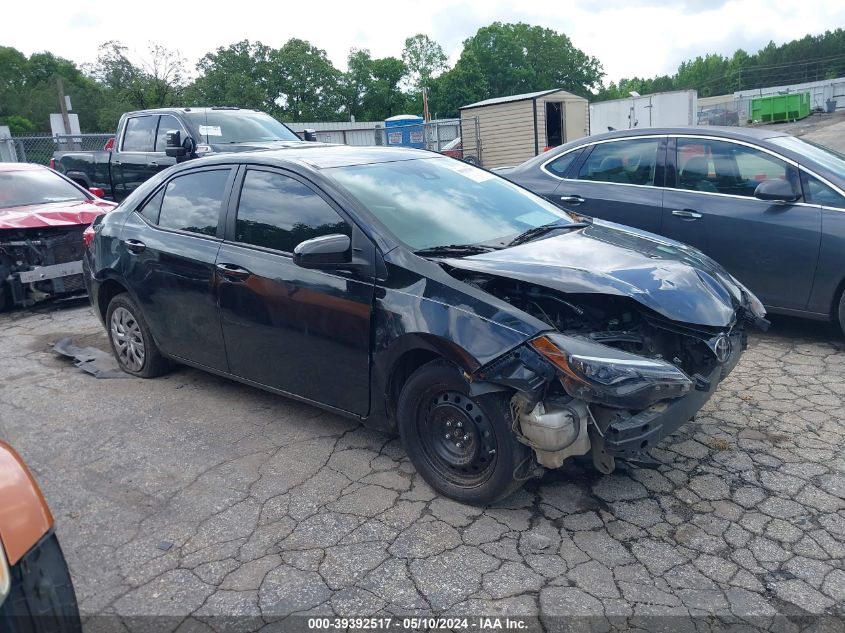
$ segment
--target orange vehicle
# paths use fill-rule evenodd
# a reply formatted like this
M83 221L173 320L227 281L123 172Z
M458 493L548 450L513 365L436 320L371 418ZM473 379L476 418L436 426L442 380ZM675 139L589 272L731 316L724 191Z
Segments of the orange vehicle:
M18 454L5 442L0 441L0 631L12 633L27 633L41 631L60 633L79 633L81 626L75 594L65 559L53 529L54 523L52 515L34 479Z

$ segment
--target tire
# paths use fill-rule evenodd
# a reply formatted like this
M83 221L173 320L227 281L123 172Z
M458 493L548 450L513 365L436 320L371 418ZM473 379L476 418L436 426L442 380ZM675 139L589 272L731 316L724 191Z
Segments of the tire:
M420 367L408 379L401 392L397 407L398 426L402 442L411 461L427 483L440 493L459 502L482 506L506 497L521 487L525 479L516 477L515 473L530 470L532 456L529 448L518 442L512 431L508 392L498 392L479 397L470 397L467 383L454 365L443 360L437 360Z
M845 289L840 296L840 298L837 313L837 319L839 327L842 333L845 334Z
M113 353L121 369L127 373L144 378L154 378L167 372L170 366L169 361L162 356L151 334L140 309L131 297L125 292L113 297L109 303L106 314L106 326Z
M10 593L0 608L0 631L11 633L81 633L81 625L77 602L67 565L55 534L49 533L9 570L11 583Z

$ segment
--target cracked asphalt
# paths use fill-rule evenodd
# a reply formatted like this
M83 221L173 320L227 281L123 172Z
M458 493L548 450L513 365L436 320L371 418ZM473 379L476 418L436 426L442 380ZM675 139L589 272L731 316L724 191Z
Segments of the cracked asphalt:
M532 483L506 501L483 510L440 498L417 475L396 439L311 407L185 367L159 379L94 379L51 351L48 344L69 335L78 343L109 349L103 329L85 302L0 316L0 435L18 449L34 472L54 513L88 630L254 630L284 625L289 614L352 615L517 615L541 629L740 630L843 630L845 607L845 339L828 325L779 318L770 333L753 335L741 363L697 417L653 450L658 469L627 468L603 477L582 460Z

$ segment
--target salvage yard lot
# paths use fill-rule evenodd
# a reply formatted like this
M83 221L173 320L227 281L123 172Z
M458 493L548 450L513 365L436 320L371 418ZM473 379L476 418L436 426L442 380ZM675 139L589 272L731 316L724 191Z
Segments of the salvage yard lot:
M228 614L228 623L249 628L294 612L361 614L537 615L556 626L555 614L589 615L634 625L643 615L716 615L765 627L775 614L845 614L845 340L829 326L777 318L771 333L752 335L748 352L696 419L654 449L659 469L626 468L602 477L585 460L548 474L507 500L483 511L440 498L416 475L397 440L331 414L192 369L180 368L162 379L96 379L51 352L48 344L69 335L79 344L109 349L104 330L86 303L0 315L0 348L4 379L0 387L0 436L15 446L33 470L54 513L83 614L174 615L173 628L188 614L217 628L223 621L208 617ZM95 617L86 623L90 631L115 627ZM205 630L200 622L193 621L182 630ZM232 621L233 614L255 618Z

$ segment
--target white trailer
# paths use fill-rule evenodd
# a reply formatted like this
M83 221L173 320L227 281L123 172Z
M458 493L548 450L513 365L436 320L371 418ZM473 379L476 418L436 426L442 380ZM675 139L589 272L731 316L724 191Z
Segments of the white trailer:
M667 92L594 103L590 103L590 135L609 131L611 129L618 130L638 128L697 125L697 91L693 90Z

